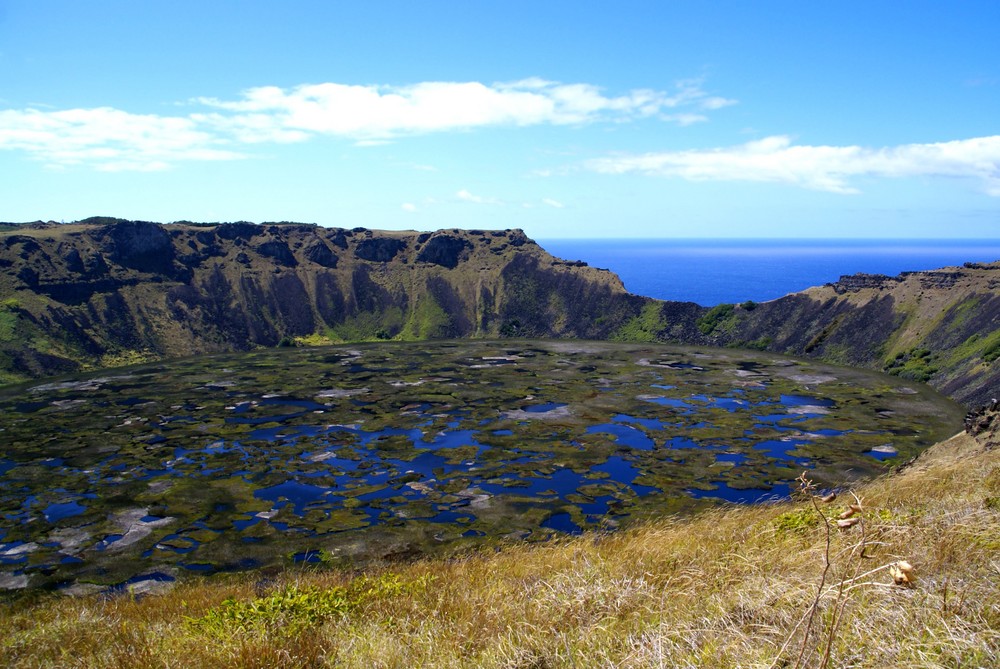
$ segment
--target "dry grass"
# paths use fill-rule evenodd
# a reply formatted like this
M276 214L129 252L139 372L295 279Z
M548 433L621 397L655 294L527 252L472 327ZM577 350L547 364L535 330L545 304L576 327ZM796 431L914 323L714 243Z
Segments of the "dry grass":
M264 585L251 575L185 583L163 596L74 599L50 597L14 605L0 612L0 666L25 667L672 667L1000 667L1000 451L984 450L963 434L928 451L914 467L855 491L864 500L863 523L845 532L833 531L828 552L824 524L809 501L762 507L717 509L689 519L671 518L612 534L587 536L538 545L516 545L459 560L418 562L368 574L361 581L335 571L289 572ZM255 624L240 624L218 617L229 597L237 608L302 591L352 593L336 612L263 606ZM916 582L911 588L894 584L888 567L901 559L915 565ZM825 588L819 588L828 554L830 563Z

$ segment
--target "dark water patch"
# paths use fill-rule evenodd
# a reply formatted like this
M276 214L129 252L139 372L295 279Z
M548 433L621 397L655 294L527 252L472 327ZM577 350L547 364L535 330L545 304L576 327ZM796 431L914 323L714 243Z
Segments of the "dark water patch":
M303 483L293 480L288 480L283 483L256 490L253 494L255 498L267 500L277 504L282 500L293 505L293 513L301 517L305 512L305 507L322 499L330 492L329 488Z
M884 461L898 456L899 452L892 444L883 444L869 449L865 454L879 461Z
M733 488L723 482L712 482L714 488L710 490L690 489L686 492L695 499L716 498L732 503L743 504L780 501L786 499L790 496L790 484L775 484L768 489L764 488Z
M450 524L468 522L469 518L469 514L461 511L443 510L434 515L428 519L431 522L439 524Z
M661 492L658 488L635 483L635 479L641 475L633 463L619 456L610 456L605 463L592 467L592 471L600 472L609 474L612 481L625 484L639 497Z
M690 399L703 404L710 408L717 408L724 409L729 412L733 412L747 408L754 404L742 398L726 397L712 397L704 395L692 395Z
M611 495L605 495L594 498L593 501L577 503L577 506L584 515L587 516L588 522L595 522L609 513L613 504L619 500Z
M791 451L795 450L801 445L811 443L806 440L763 440L754 444L753 449L756 451L761 451L766 455L777 460L792 462L798 465L806 465L810 464L810 458L798 457L790 455Z
M681 399L658 396L645 395L638 398L642 400L664 406L681 409L690 410L692 409L691 405L686 401Z
M94 545L94 549L100 551L105 551L123 538L124 534L115 534L105 535L103 538Z
M119 406L123 406L127 407L140 405L150 403L150 400L144 398L136 397L130 397L122 399L116 401L115 404Z
M616 414L610 419L614 422L619 423L638 424L650 430L662 430L666 428L665 424L660 420L635 416L624 414Z
M821 398L799 395L790 395L782 394L779 399L780 404L787 407L810 406L831 407L835 405L834 401L830 399Z
M629 425L623 425L615 423L609 423L610 424L597 425L589 427L584 431L588 434L609 434L615 436L615 442L621 446L626 446L633 449L644 450L651 450L656 447L655 443L642 431Z
M14 405L14 410L20 413L34 413L49 406L49 401L37 401L35 402L19 402Z
M528 413L546 413L560 409L568 405L564 403L552 402L540 403L542 404L529 405L522 407L522 410Z
M316 549L318 550L309 550L295 553L292 557L293 563L319 564L323 562L324 554L322 550Z
M563 498L573 493L587 482L583 475L569 469L561 469L548 476L503 476L504 483L483 483L478 486L486 491L497 495L504 494L535 497L553 495Z
M165 583L172 583L176 581L175 577L169 574L161 572L153 572L132 577L118 584L109 587L104 593L109 596L127 594L131 588L146 582Z
M664 445L666 448L679 450L684 449L696 449L700 450L705 447L703 445L687 437L677 436L679 437L673 437L667 440Z
M81 515L87 511L87 507L84 506L75 501L53 504L45 508L43 514L47 522L54 523L64 519Z
M182 562L178 564L183 568L190 571L202 573L212 573L218 569L215 565L208 563L188 563Z
M542 528L549 529L568 534L581 534L584 530L572 520L572 516L568 513L558 513L550 516L540 524Z

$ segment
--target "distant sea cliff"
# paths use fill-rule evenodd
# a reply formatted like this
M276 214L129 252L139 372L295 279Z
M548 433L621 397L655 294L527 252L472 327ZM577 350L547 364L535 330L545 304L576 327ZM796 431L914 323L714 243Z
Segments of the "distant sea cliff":
M665 301L629 294L616 274L578 262L555 258L519 231L443 230L422 233L338 229L299 224L166 224L102 218L71 223L0 224L0 382L8 383L55 374L156 359L269 346L389 339L541 337L654 341L699 345L746 347L816 357L842 364L872 368L927 382L970 407L990 401L1000 383L1000 263L970 263L946 270L905 273L895 276L852 275L769 302L745 302L704 307L691 302Z

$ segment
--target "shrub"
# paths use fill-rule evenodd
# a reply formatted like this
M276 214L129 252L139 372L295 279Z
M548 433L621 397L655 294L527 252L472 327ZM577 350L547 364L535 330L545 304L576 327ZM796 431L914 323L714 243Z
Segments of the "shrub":
M698 319L697 325L702 334L708 335L715 331L718 327L723 327L734 315L734 304L719 304L708 311L705 315Z
M364 576L353 580L348 585L322 589L292 586L269 595L248 601L226 600L199 618L187 619L191 625L211 635L226 638L236 634L277 632L294 636L311 627L345 616L375 601L389 599L422 591L429 581L428 577L406 582L399 574L388 573L375 577Z
M883 368L884 372L903 378L925 383L938 372L938 368L932 363L936 357L930 350L924 348L913 348L908 351L897 353Z

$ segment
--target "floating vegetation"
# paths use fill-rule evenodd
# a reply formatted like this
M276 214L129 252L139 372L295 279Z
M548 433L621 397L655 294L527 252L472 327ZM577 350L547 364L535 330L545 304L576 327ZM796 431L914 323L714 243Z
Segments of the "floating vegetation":
M962 409L925 386L895 377L758 352L591 342L460 341L276 350L195 358L0 390L0 586L65 588L70 591L168 584L183 573L211 573L285 563L344 563L405 557L507 538L545 539L555 534L617 527L624 521L723 501L748 502L784 496L804 468L820 484L831 488L886 470L960 428Z

